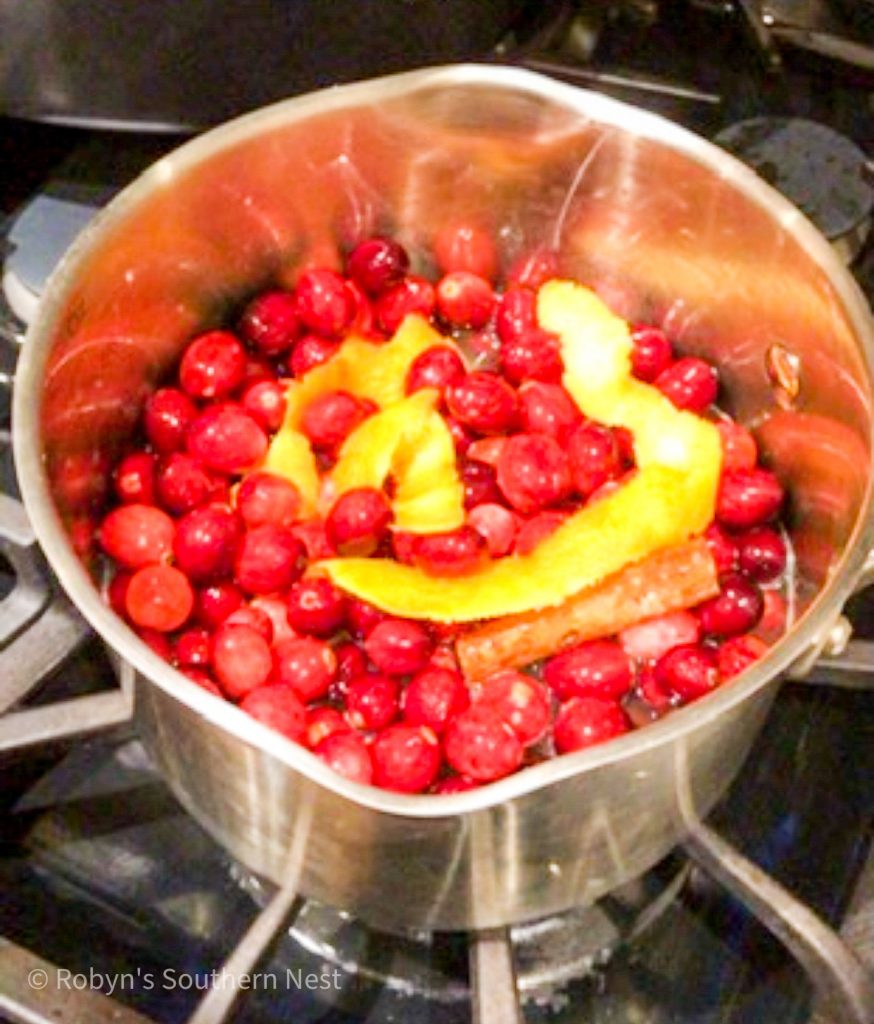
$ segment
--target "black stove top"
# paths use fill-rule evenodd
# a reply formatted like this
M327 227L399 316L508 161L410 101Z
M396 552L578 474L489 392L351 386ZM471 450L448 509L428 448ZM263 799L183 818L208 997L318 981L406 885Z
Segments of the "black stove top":
M209 983L222 985L222 966L271 894L215 844L177 804L119 713L118 724L98 736L70 739L63 721L49 732L53 741L18 749L0 725L0 792L4 821L0 846L0 1021L184 1021L194 1014ZM739 898L713 879L693 847L678 851L629 893L612 897L591 914L539 923L514 930L516 979L525 1021L558 1024L801 1024L821 1018L806 973ZM865 152L874 138L874 79L864 67L798 46L761 39L751 27L746 3L624 1L568 5L578 17L523 51L498 54L647 106L711 137L742 120L765 116L809 119L839 132ZM708 824L846 936L863 939L858 952L868 956L874 924L874 871L869 857L874 816L874 713L866 674L874 632L874 592L850 602L860 672L814 672L810 682L784 686L745 768ZM228 1019L240 1022L450 1024L479 1018L470 996L469 935L381 936L333 909L298 902L250 978L252 986ZM103 133L7 120L0 129L4 168L0 212L10 220L40 196L84 206L85 212L181 140L181 136ZM77 628L68 637L76 652L17 702L16 710L52 706L61 699L115 696L115 675L100 643ZM7 436L0 425L0 493L16 493ZM874 297L874 244L866 245L853 268L869 295ZM0 555L0 597L15 584ZM768 52L779 45L779 67Z

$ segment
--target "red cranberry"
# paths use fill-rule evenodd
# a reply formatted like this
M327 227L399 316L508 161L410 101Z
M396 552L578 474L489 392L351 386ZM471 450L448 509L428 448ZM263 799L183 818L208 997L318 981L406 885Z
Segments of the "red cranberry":
M146 402L143 417L144 428L149 442L157 452L165 454L183 449L189 426L197 416L197 408L190 398L184 392L171 388L165 388L154 392Z
M151 505L155 503L156 495L155 479L156 475L157 456L150 452L138 451L124 456L116 468L114 475L114 489L119 501L125 504L136 504Z
M717 664L720 678L724 681L737 676L756 661L763 657L767 653L768 645L758 637L750 635L740 635L727 640L717 649Z
M769 582L778 579L783 573L786 567L787 553L786 545L780 533L769 527L756 527L738 537L739 565L740 570L749 577L759 583Z
M163 660L170 661L172 654L172 647L170 642L165 633L149 627L136 628L136 633L143 642L156 654Z
M274 642L272 619L261 609L249 603L240 607L232 612L225 621L225 625L244 625L254 629L270 644Z
M736 540L717 523L713 522L708 527L704 534L710 553L714 560L719 575L734 571L737 567L739 552Z
M262 595L254 598L249 606L254 611L261 612L270 621L272 641L275 644L281 643L287 640L295 639L297 635L288 622L285 600L276 595Z
M375 297L402 281L409 267L409 257L405 250L396 240L380 237L374 237L359 243L351 252L347 261L347 272L350 278L360 286L367 295Z
M437 795L450 795L469 791L473 789L479 788L479 783L474 780L462 775L450 775L438 780L432 792Z
M443 533L419 536L414 543L413 554L414 563L430 576L447 577L456 577L470 574L480 568L488 556L486 541L480 533L470 525L465 525L455 530Z
M594 697L607 700L621 698L630 688L633 676L633 668L629 656L616 640L592 640L554 655L544 665L544 678L562 702L571 697Z
M145 566L133 574L126 592L126 604L129 617L138 626L164 632L170 632L182 626L190 616L194 601L193 591L187 577L175 567L161 564Z
M335 557L337 552L327 536L325 522L319 517L302 522L295 523L291 528L293 534L304 545L309 561L315 561Z
M483 227L473 222L449 223L438 231L433 242L433 250L436 261L442 272L446 274L457 271L464 271L476 274L488 280L494 280L498 267L498 255L492 235Z
M198 336L186 348L179 367L179 379L184 390L195 399L219 399L227 397L243 382L246 371L246 356L244 348L237 338L228 331L214 330Z
M662 687L675 695L684 703L692 701L712 691L718 684L719 678L715 655L707 648L697 645L683 645L672 649L662 656L655 665L654 674L655 679Z
M347 279L347 288L352 298L355 312L350 326L349 333L377 341L382 340L382 335L376 324L376 315L372 301L356 282Z
M495 294L488 280L467 271L455 271L445 275L439 282L436 289L436 298L437 310L442 319L452 328L468 328L476 330L483 328L490 320L496 303Z
M516 434L510 438L501 453L497 467L497 479L502 492L514 507L523 514L530 514L562 501L571 494L572 484L568 457L556 441L543 435L533 434Z
M117 569L107 588L106 595L110 605L114 612L123 618L127 618L126 594L133 573Z
M222 581L198 589L195 596L195 616L198 622L211 629L215 629L225 621L229 615L245 603L245 598L243 594L233 583Z
M337 662L337 678L344 688L353 679L366 673L368 666L367 660L361 648L353 642L347 641L338 645L335 649L335 654Z
M347 391L334 391L323 395L311 402L304 411L301 424L301 428L316 448L333 448L343 442L346 438L362 421L366 415L366 409L361 401Z
M402 564L409 565L413 565L415 561L415 549L418 539L418 535L406 531L394 530L391 535L391 548L393 557Z
M99 542L108 555L124 567L132 569L167 560L171 554L176 528L174 522L165 512L151 505L131 504L118 507L105 516L99 531Z
M514 553L523 556L528 555L545 540L553 534L567 519L567 513L556 511L546 511L534 516L523 523L519 527L514 546Z
M556 717L554 728L555 747L559 753L567 753L587 748L623 734L629 730L629 722L624 712L617 704L590 697L575 697L562 706Z
M448 346L438 345L425 350L413 361L407 374L405 388L406 394L411 394L423 388L436 388L442 395L447 387L462 379L465 374L465 367L458 353Z
M337 664L334 652L326 642L312 637L303 637L283 642L275 647L277 681L292 688L303 701L308 702L325 697L336 674Z
M744 427L732 420L721 420L715 423L720 436L722 455L722 469L723 473L735 470L747 470L752 469L756 466L758 459L758 447L752 434Z
M303 704L289 687L280 685L269 685L259 687L249 692L240 703L241 709L263 724L296 742L303 742L306 730L306 711Z
M385 789L407 793L418 793L427 789L436 779L442 761L439 741L431 729L426 726L398 723L389 726L377 736L371 748L371 756L373 764L373 783Z
M240 333L246 341L260 352L270 357L278 356L288 351L294 343L299 331L299 324L295 295L286 291L269 291L256 296L246 307L239 324Z
M563 444L576 427L580 424L582 416L570 394L560 384L552 384L539 381L529 381L522 385L519 392L521 426L526 432L546 435Z
M528 331L537 327L536 294L528 289L520 287L509 287L500 300L496 315L496 331L504 346L516 341Z
M658 328L649 326L636 326L632 333L633 347L631 357L633 375L644 382L653 382L671 365L673 354L671 344L664 332Z
M716 517L728 528L741 529L762 524L776 516L783 502L784 495L782 487L774 474L767 469L757 468L730 471L723 474L717 498Z
M476 700L477 706L488 706L497 712L503 721L510 725L522 745L527 746L537 742L544 736L551 721L551 704L549 692L546 686L538 680L513 670L503 670L486 679Z
M365 638L375 626L389 617L387 613L366 602L356 598L350 598L347 607L347 619L352 633L359 638Z
M655 385L677 408L699 413L704 412L716 399L718 388L718 374L715 367L700 359L693 357L685 357L673 363L656 378Z
M307 269L299 276L295 291L297 315L306 328L328 338L339 337L349 326L355 313L354 304L342 276L334 271L321 268Z
M232 510L223 505L206 505L191 511L177 522L173 550L177 565L194 581L201 581L230 574L232 570L241 533L239 520Z
M225 694L232 699L239 699L268 681L273 669L273 656L269 644L257 630L245 624L226 624L220 626L213 637L211 657L214 672Z
M414 724L427 726L439 734L443 732L450 721L469 706L470 700L468 690L460 673L451 669L428 666L415 675L405 689L402 701L403 714L406 720Z
M515 260L507 275L507 279L510 284L522 286L536 291L549 280L557 276L559 267L559 255L553 250L540 246L524 254Z
M500 354L501 367L506 378L512 383L517 385L528 379L550 383L560 382L564 368L557 339L552 335L538 327L533 327L524 332L517 338L503 345Z
M587 498L605 483L619 476L623 469L622 458L616 436L610 428L596 423L584 423L569 436L567 448L573 484L582 497Z
M471 707L454 718L447 727L444 740L445 754L448 764L459 773L480 782L493 781L510 774L519 768L523 759L523 746L511 727L493 707L479 704Z
M254 467L266 454L268 443L267 436L259 424L238 405L229 403L211 407L199 416L190 426L187 439L187 447L190 454L199 459L209 468L226 473L238 473Z
M493 559L507 554L512 550L516 537L518 525L515 514L502 505L494 503L485 503L473 507L468 514L468 523L485 539L489 554Z
M446 400L450 413L465 426L484 434L506 434L515 423L518 412L517 394L502 378L495 374L477 371L469 374L446 390Z
M375 313L377 324L386 335L393 335L408 314L417 314L429 319L436 308L436 295L433 285L423 278L411 274L398 284L390 288L377 298L375 304Z
M673 647L698 643L700 636L700 625L698 619L690 612L685 610L662 615L627 628L619 634L619 641L624 651L633 659L646 660L656 660Z
M286 589L301 576L306 566L306 553L303 545L287 528L273 524L266 524L247 531L240 545L235 564L235 580L244 591L255 594L267 594Z
M361 736L351 730L334 732L323 739L314 749L314 753L331 767L334 771L353 782L366 785L372 782L372 766L369 748Z
M314 335L307 335L296 344L291 356L290 368L294 377L301 378L313 368L326 362L335 355L339 347L337 342Z
M263 429L271 433L279 430L284 420L286 409L286 401L284 389L278 382L269 380L258 380L246 388L241 397L241 406Z
M495 469L491 465L475 460L467 460L462 463L460 473L464 489L464 500L465 508L469 509L475 506L487 503L501 503L503 498L497 483L497 477Z
M222 692L212 679L208 672L202 669L195 667L182 667L179 671L191 681L201 688L206 690L216 696L223 697Z
M640 666L635 694L644 705L642 708L634 699L628 705L628 712L635 726L642 726L665 715L672 710L676 703L676 699L671 692L656 679L653 663L646 663Z
M460 423L454 418L450 416L445 418L446 425L452 438L456 451L456 455L463 456L467 452L472 441L473 435Z
M328 578L316 577L297 582L289 592L287 602L287 612L290 625L297 631L322 637L329 636L339 629L344 623L346 607L346 599Z
M382 492L373 488L357 488L346 492L335 502L326 519L326 530L329 541L341 555L365 557L372 554L386 535L392 519L392 511L388 500Z
M236 494L236 508L246 525L251 528L269 523L288 527L295 521L300 509L301 497L297 487L289 479L264 471L257 471L246 476L239 485Z
M306 730L305 737L306 745L312 749L316 747L328 736L341 732L349 732L351 728L339 710L329 706L323 706L308 710L306 716Z
M718 636L730 636L747 632L755 627L761 617L763 609L763 599L761 591L756 584L736 572L722 577L720 593L702 604L698 608L698 615L703 630L706 634Z
M379 730L390 724L397 717L399 704L399 684L395 678L377 674L367 674L350 681L346 692L347 720L357 729Z
M419 671L426 665L432 650L432 642L425 628L416 622L394 618L387 618L374 626L367 635L364 645L368 657L380 671L392 676L411 674Z
M222 478L204 466L200 460L181 452L174 452L161 461L158 467L156 477L156 495L160 504L174 515L181 515L210 500L219 498L226 485Z

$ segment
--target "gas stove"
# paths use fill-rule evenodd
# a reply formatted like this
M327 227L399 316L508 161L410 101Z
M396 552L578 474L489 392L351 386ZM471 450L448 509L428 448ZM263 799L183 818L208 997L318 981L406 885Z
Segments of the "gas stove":
M264 1022L529 1024L811 1024L874 1021L874 858L872 851L874 752L874 590L857 595L846 611L855 635L844 651L818 663L807 680L785 684L739 778L712 816L664 863L595 906L493 932L388 934L372 930L342 910L299 898L292 883L279 891L240 866L183 811L149 761L130 724L131 682L77 615L44 565L18 500L9 443L7 390L14 372L15 337L36 306L45 278L64 247L111 194L183 137L173 134L111 133L9 121L4 126L6 161L2 332L12 339L0 352L0 772L4 817L0 863L0 1020L190 1024ZM874 301L874 248L866 233L873 200L864 178L874 111L866 61L847 58L868 49L864 25L843 17L837 4L826 25L831 37L853 44L835 56L784 32L788 17L825 17L826 4L625 1L575 4L535 40L507 40L490 59L520 62L646 106L733 147L801 205L854 258L853 271Z

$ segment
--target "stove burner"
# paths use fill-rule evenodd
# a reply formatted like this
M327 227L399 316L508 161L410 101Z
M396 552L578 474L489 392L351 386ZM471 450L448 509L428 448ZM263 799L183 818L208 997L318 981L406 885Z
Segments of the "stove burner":
M735 123L719 133L714 141L750 165L762 177L798 206L835 246L846 261L851 262L861 249L869 230L871 213L874 206L874 190L865 179L867 168L866 156L850 139L819 123L798 118L762 117Z
M563 989L571 982L587 978L607 964L617 950L630 944L656 923L682 890L691 870L687 861L671 857L644 876L623 886L596 904L509 928L517 986L523 1003L551 1006L561 1003ZM305 901L286 933L293 944L357 981L376 985L402 995L425 997L442 1005L467 1004L471 998L467 976L467 955L470 936L466 933L409 932L405 935L375 931L349 914L309 899ZM265 906L274 890L237 864L232 865L231 874L257 904Z

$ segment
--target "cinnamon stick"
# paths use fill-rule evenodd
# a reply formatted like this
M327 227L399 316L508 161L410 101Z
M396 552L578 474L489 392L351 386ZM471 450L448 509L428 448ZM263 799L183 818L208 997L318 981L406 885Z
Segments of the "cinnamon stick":
M634 624L658 615L691 607L716 594L719 590L716 566L705 541L699 538L658 552L635 564L628 566L594 586L577 593L558 606L499 618L471 630L457 638L456 651L462 671L469 681L480 680L501 669L522 666L584 641L611 635Z

